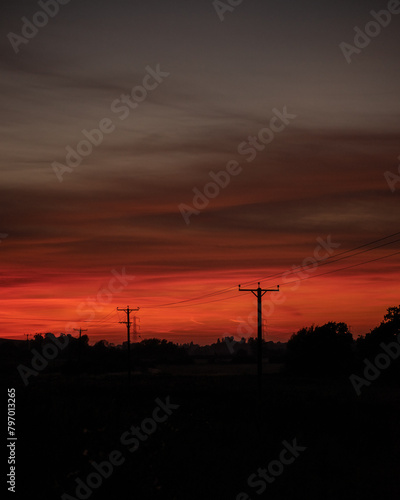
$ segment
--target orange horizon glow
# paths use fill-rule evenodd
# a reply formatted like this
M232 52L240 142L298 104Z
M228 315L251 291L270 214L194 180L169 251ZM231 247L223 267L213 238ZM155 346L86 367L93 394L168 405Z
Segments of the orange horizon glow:
M248 2L221 23L211 2L184 2L175 10L166 2L121 2L117 9L108 2L86 3L73 2L16 53L8 41L0 47L2 75L0 105L3 120L1 149L0 224L1 289L0 294L0 337L23 339L36 333L59 333L81 327L87 329L91 343L102 338L120 344L126 337L123 314L115 312L117 307L140 307L140 338L158 337L179 342L209 343L228 335L236 337L256 335L254 319L256 300L251 294L238 293L237 284L253 281L272 288L279 284L286 300L268 315L269 293L265 297L266 339L285 341L300 328L329 321L346 322L356 337L379 325L388 307L400 304L398 289L400 270L398 255L302 282L295 291L283 274L314 254L318 239L336 241L335 255L397 232L398 224L400 182L389 187L385 173L398 174L400 125L399 70L397 48L400 30L391 25L347 63L339 44L352 38L354 25L369 14L364 3L337 2L330 7L316 1L307 12L299 1L284 7L278 2ZM206 193L206 186L233 161L240 167L209 199L186 220L181 211L182 205L195 207L195 193ZM400 248L396 237L390 245L320 268L321 273L389 255ZM28 1L10 3L3 21L8 31L17 30L22 16L34 16ZM53 164L67 164L67 153L89 136L93 137L79 161L57 177ZM122 269L135 278L97 303L97 296ZM137 98L126 114L113 111L114 106L135 89ZM110 119L116 130L106 132L90 133ZM206 299L165 307L161 305L201 296ZM231 287L227 295L207 295ZM244 153L251 143L256 154Z
M0 337L24 339L37 333L68 333L77 336L73 328L88 329L90 344L103 339L116 344L126 341L126 326L117 322L126 320L124 313L115 311L117 307L141 308L137 314L138 336L131 339L136 342L151 337L163 338L178 343L210 344L226 336L232 336L236 339L253 337L257 335L256 299L251 293L239 292L235 283L244 282L248 277L256 279L264 275L279 274L272 269L267 272L253 270L217 273L207 276L200 272L149 278L136 277L119 293L109 293L109 283L114 275L110 273L106 278L84 276L80 279L74 274L64 276L64 282L49 280L45 286L29 287L29 292L23 297L16 297L16 290L10 287L8 291L9 298L3 300L3 309L0 315L2 330ZM281 283L280 293L267 293L263 299L264 339L284 342L302 327L334 321L347 323L354 337L367 333L382 321L387 308L398 304L397 295L400 271L391 272L393 265L382 260L379 267L369 264L345 271L285 285L281 275L261 282L262 287L275 288L275 284ZM346 260L341 267L339 263L318 268L314 271L302 271L307 277L344 267ZM212 293L231 287L235 288L222 294L203 298L188 304L178 302ZM287 276L286 280L300 278L297 274ZM171 307L158 307L172 302L178 303ZM380 279L383 272L386 276L384 282ZM76 280L80 283L78 296ZM358 260L349 260L350 265ZM256 282L249 287L256 288Z

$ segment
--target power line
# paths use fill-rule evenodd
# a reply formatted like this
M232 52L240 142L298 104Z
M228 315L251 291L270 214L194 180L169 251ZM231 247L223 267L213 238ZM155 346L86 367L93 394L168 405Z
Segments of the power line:
M325 261L318 265L319 267L348 258L388 245L398 242L400 239L395 240L364 251L341 259L336 258L344 255L374 244L400 234L400 231L369 242L339 253L328 257ZM166 303L154 306L145 307L146 309L164 307L172 307L176 305L182 304L204 299L208 297L219 295L235 289L237 287L234 286L226 288L195 297L178 301ZM258 281L264 280L281 276L283 273L276 273L252 281L244 282L244 285L250 285ZM304 266L300 265L287 272L291 274L300 269L305 269L310 266ZM334 261L326 262L334 257Z
M112 310L111 312L101 319L97 320L85 320L85 322L96 323L102 323L111 316L113 315L117 316L117 312L116 314L115 310Z
M238 297L234 295L218 299L204 301L204 299L213 297L233 291L236 287L233 286L188 299L163 304L155 306L146 307L146 309L152 309L162 307L182 307L202 305L220 301L231 300ZM365 253L369 252L400 241L399 239L371 248L365 250L361 252L351 253L358 250L400 234L400 231L392 234L372 241L329 257L318 266L321 267ZM392 254L342 268L336 269L332 271L304 278L300 278L292 280L281 285L284 286L289 284L330 274L381 260L398 254L398 252ZM115 324L117 321L107 321L112 315L117 313L113 310L102 318L95 320L88 320L84 322L99 324ZM26 318L26 321L30 321L35 322L39 321L60 322L69 323L72 319L34 318ZM309 266L298 266L290 270L290 274L294 274L297 269L305 269ZM261 279L267 279L282 276L282 273L276 273ZM20 320L20 318L8 317L4 317L1 319L10 320ZM255 282L255 280L244 282L245 285L250 284ZM347 254L352 254L345 257L337 258ZM202 301L195 304L190 303L201 300Z
M24 318L24 320L29 321L39 321L58 322L67 323L78 322L79 320L75 321L71 320L71 318L66 319L40 318L34 317L36 318ZM19 318L11 317L2 317L2 320L3 319L15 320ZM98 322L95 320L81 320L84 322ZM113 312L109 314L106 317L110 316L110 314L114 313L115 315L115 311L111 311ZM108 323L116 323L116 321L111 321ZM98 320L99 323L103 322L103 320Z
M329 264L336 261L341 260L352 257L361 253L363 253L388 245L398 242L400 239L395 240L364 251L356 254L351 255L342 259L336 259L338 257L371 245L400 234L400 232L397 232L387 236L359 246L339 253L335 255L329 256L323 263L319 264L319 267ZM276 273L278 274L271 275L244 283L246 285L254 283L259 280L263 280L280 276L282 273ZM299 269L305 269L311 265L304 266L300 265L292 268L291 273ZM326 260L333 258L337 260L327 262Z
M304 278L301 278L280 284L280 286L285 286L291 283L302 281L326 275L356 267L361 266L373 262L385 259L395 255L400 254L400 251L388 255L373 259L360 263L345 267L337 269L324 273ZM194 304L189 304L177 305L173 307L183 307L203 305L215 302L230 300L239 298L236 294L231 296L213 300L209 301L202 302ZM152 308L151 306L146 309Z
M400 241L400 239L391 242L382 244L372 248L360 251L361 252L354 253L346 257L342 257L337 259L335 258L329 262L325 261L324 261L316 267L322 267L328 265L357 256L358 255L366 253ZM307 270L310 267L314 265L312 264L307 264L307 265L294 268L290 273L288 272L284 273L287 274L294 274L297 269Z
M295 282L302 281L315 278L329 274L345 270L377 261L394 256L400 254L400 251L381 257L373 259L360 263L352 265L342 268L317 275L312 276L304 278L302 278L281 284L280 286L284 286Z
M350 266L344 267L316 275L289 281L290 282L281 283L280 286L285 286L289 284L331 274L352 268L361 266L373 262L379 261L400 254L400 251L380 257L356 264ZM179 301L174 303L170 303L170 307L176 308L177 307L183 307L203 305L216 302L236 299L239 297L235 294L230 296L218 299L205 301L194 304L188 304L185 302L197 300L206 297L198 297L194 299L188 299L183 301ZM38 321L61 322L67 323L72 321L69 319L35 318L26 318L26 321L31 321L33 322ZM167 307L167 304L154 306L142 307L142 309L154 309L162 306ZM3 317L0 319L11 320L20 320L20 318L12 317ZM117 321L105 321L105 323L111 324L115 324ZM231 287L224 290L232 290L236 287ZM278 273L276 276L282 276L282 273ZM217 295L216 291L213 295Z
M225 293L232 290L236 288L237 287L232 286L224 289L206 294L196 297L168 303L163 304L155 306L153 307L155 308L172 306L172 305L184 303L203 299L212 296L220 294Z

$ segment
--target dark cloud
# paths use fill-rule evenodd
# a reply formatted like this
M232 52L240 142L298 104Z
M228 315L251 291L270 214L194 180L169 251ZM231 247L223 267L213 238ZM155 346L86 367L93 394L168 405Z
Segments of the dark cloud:
M39 306L58 315L60 309L75 317L77 305L109 280L111 269L127 267L136 275L135 287L128 287L115 300L141 299L146 306L178 299L229 286L239 278L259 275L261 270L279 273L313 253L317 238L330 235L346 249L395 231L399 197L390 191L383 175L397 169L400 106L397 97L400 76L395 51L399 41L398 18L347 64L338 43L352 41L354 25L364 26L376 5L373 0L324 4L313 1L242 2L221 23L210 0L127 2L71 1L15 55L6 34L21 30L21 16L31 18L38 8L37 2L6 0L1 21L0 65L3 75L0 100L2 144L0 206L2 217L0 232L10 234L0 245L6 289L4 308L16 311L21 300L25 300L33 322ZM171 335L204 335L223 327L245 311L228 304L224 310L212 305L197 318L198 309L151 319L147 332L169 331ZM276 335L284 335L284 328L292 329L310 313L317 322L331 306L343 307L341 281L334 277L330 282L331 303L324 302L318 286L307 288L286 305L287 324L277 326ZM75 147L83 139L82 130L97 128L100 120L109 116L117 128L60 184L51 167L53 161L65 162L65 146ZM229 160L237 160L243 169L187 226L178 210L181 203L192 205L195 187L201 191L211 180L210 173L224 170ZM155 69L158 64L171 75L123 122L110 109L112 102L142 82L147 64ZM251 162L238 153L238 145L268 127L275 108L284 109L298 116ZM395 287L391 266L379 263L365 271L351 270L339 276L356 280L352 294L362 297L363 280L376 280L377 276L391 276L380 300L389 299ZM360 298L356 308L360 317L366 307ZM205 325L194 328L192 318ZM373 307L375 297L364 302Z

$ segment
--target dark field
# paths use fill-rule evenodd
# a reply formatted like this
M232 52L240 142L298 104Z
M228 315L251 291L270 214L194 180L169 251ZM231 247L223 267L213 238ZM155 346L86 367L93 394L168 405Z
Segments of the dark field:
M91 462L102 463L115 450L120 450L124 460L87 499L205 499L246 499L239 493L247 493L249 499L371 499L400 498L400 396L398 383L378 380L358 398L348 379L332 380L292 377L279 372L279 366L264 375L262 395L258 397L253 366L205 366L162 367L150 374L133 374L131 389L127 389L126 374L63 376L55 374L40 374L25 388L16 377L15 381L17 404L17 493L12 498L60 499L65 492L77 499L75 478L86 482L87 476L95 471ZM279 457L284 441L292 443L295 438L299 446L306 447L261 494L247 484L249 476ZM172 404L179 405L133 453L129 451L131 445L121 444L121 435L152 415L158 397L164 402L168 395Z

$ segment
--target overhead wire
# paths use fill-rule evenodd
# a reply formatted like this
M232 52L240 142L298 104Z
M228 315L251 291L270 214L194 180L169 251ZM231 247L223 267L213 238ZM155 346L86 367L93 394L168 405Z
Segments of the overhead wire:
M284 286L293 283L310 279L312 279L329 274L331 274L352 268L364 265L373 262L381 260L400 254L400 250L398 252L366 261L364 262L355 264L323 273L317 275L301 278L280 284L280 286ZM183 307L203 305L211 303L216 302L234 299L241 297L237 294L227 297L213 300L194 304L190 304L178 305L174 307Z
M363 254L400 241L400 238L375 247L364 250L360 252L354 253L346 257L338 258L343 255L353 252L360 249L374 244L400 234L400 231L390 235L380 238L356 247L331 256L317 266L320 267L353 257L357 255ZM172 307L191 302L226 293L237 288L234 286L230 287L219 290L198 296L178 301L161 304L154 306L143 307L143 309L166 307ZM241 283L244 285L250 285L264 280L282 276L282 273L277 273L259 279ZM294 274L296 270L305 269L311 265L310 263L306 266L301 265L294 267L286 272L285 274ZM198 304L204 304L208 302L201 302ZM215 301L208 301L211 303ZM327 260L332 259L334 260Z

